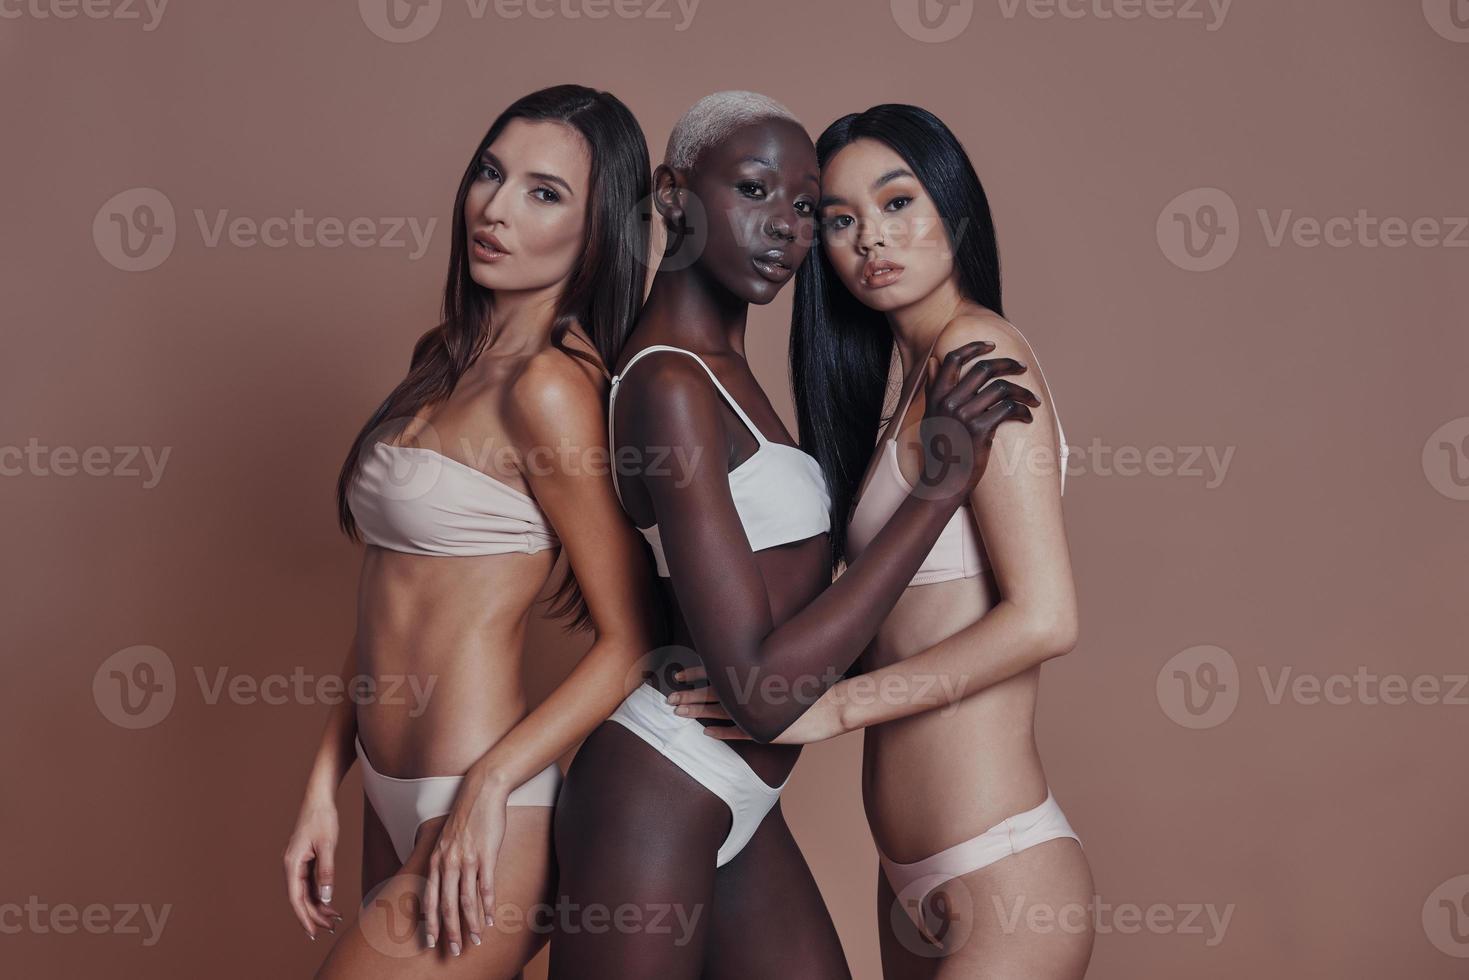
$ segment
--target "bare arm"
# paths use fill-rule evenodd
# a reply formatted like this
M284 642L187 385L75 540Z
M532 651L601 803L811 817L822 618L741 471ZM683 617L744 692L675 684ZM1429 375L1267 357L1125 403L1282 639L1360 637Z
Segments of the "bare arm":
M464 933L477 945L482 928L493 923L496 865L505 830L507 801L512 791L576 746L642 681L635 665L651 648L656 602L651 572L641 544L613 494L606 445L605 417L600 393L572 364L549 360L530 367L515 387L507 417L517 443L526 449L523 469L536 501L554 527L597 629L595 642L564 681L468 769L431 855L424 895L424 922L430 946L442 931L452 953L459 954Z
M691 473L651 471L642 474L661 533L672 584L695 647L707 669L710 683L737 724L759 742L772 740L806 710L862 652L981 473L996 426L1008 418L1028 419L1034 395L1004 379L985 384L1001 374L1017 374L1024 368L1004 359L979 362L961 376L960 364L986 351L982 344L969 344L948 354L930 382L926 426L940 419L949 436L962 430L971 451L962 472L921 493L910 494L864 552L833 585L779 627L774 626L765 584L733 502L724 461L726 440L720 400L699 367L667 357L643 374L630 429L618 429L646 451L671 449L676 458L718 460L720 464L696 466Z
M576 366L559 363L533 377L529 372L516 387L512 422L520 445L545 449L527 455L525 473L535 499L555 529L595 624L596 640L564 681L472 766L467 777L471 786L504 796L579 744L642 680L633 667L652 649L656 604L652 577L642 544L614 496L607 453L605 419L600 394L583 378L567 376Z
M1063 522L1058 469L1059 450L1049 393L1042 390L1036 425L1001 427L997 432L989 474L971 493L971 504L1002 598L978 620L953 635L901 661L837 683L815 709L828 717L815 719L812 728L827 728L824 738L952 704L1075 648L1078 632L1077 600ZM1007 336L982 320L967 317L950 325L937 343L940 353L981 335L997 340L996 354L1031 363L1034 355L1020 338Z

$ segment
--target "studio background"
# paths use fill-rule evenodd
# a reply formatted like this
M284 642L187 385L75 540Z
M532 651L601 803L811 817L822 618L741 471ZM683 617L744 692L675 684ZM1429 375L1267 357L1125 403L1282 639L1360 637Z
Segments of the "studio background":
M18 912L0 914L0 973L15 977L307 977L327 951L305 939L287 903L279 861L327 707L306 696L268 704L251 685L336 670L351 637L359 551L335 530L334 479L353 434L406 368L412 341L435 320L445 273L454 187L490 120L520 94L573 81L615 92L640 118L656 161L675 119L704 93L750 88L790 105L814 136L837 116L882 102L915 102L942 117L964 142L992 199L1004 267L1007 312L1034 345L1073 450L1064 511L1082 610L1080 645L1045 668L1037 730L1050 784L1084 842L1101 902L1091 978L1462 977L1469 968L1469 790L1464 775L1466 516L1469 512L1469 243L1463 98L1469 78L1469 7L1461 0L1153 0L808 3L458 0L158 5L27 0L0 8L3 348L0 371L5 679L0 685L0 906L166 908L161 931L35 927ZM859 798L860 735L808 748L784 796L784 808L837 923L855 978L878 979L874 853ZM157 649L174 671L169 706L141 728L108 695L107 660L138 645ZM785 357L791 289L750 317L749 360L793 428ZM527 654L535 696L548 692L586 645L539 623ZM361 787L355 770L342 789L339 909L356 901ZM265 245L249 232L301 212L303 231Z

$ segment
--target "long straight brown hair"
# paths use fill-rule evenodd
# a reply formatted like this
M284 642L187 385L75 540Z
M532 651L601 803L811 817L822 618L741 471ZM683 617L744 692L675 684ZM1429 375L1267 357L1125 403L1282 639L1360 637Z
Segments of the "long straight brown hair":
M633 114L612 94L571 83L543 89L515 101L496 118L470 158L455 196L449 264L440 322L416 341L407 375L373 413L354 440L340 472L336 491L339 526L354 541L362 540L347 495L360 468L362 452L379 427L391 420L413 418L422 408L448 397L471 364L494 339L489 329L494 294L471 279L464 209L482 154L511 120L558 121L578 129L589 147L591 158L587 245L556 305L550 341L564 354L584 360L606 373L606 365L614 364L641 307L648 256L648 225L635 219L639 206L651 195L651 177L646 140ZM571 616L566 629L576 631L593 627L584 598L568 566L565 577L549 600L551 617ZM588 333L603 363L565 344L566 333L578 321Z

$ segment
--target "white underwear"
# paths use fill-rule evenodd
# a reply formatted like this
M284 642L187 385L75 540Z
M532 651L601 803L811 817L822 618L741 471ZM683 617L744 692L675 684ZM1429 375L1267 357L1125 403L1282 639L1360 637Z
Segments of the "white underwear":
M985 867L1011 855L1046 841L1061 838L1079 839L1048 788L1046 799L1036 807L1005 819L977 836L952 846L918 862L902 864L891 861L879 851L880 863L897 900L920 931L924 931L922 904L931 892L952 879Z
M769 810L774 806L789 778L778 787L771 787L752 770L746 761L725 742L702 734L704 726L695 719L675 714L673 705L666 703L665 694L645 683L633 691L609 718L629 729L727 804L732 814L731 828L716 857L716 867L721 867L735 857L753 836Z
M356 739L356 753L361 766L364 792L377 816L388 832L400 862L406 862L412 852L418 829L425 821L447 814L452 808L463 776L433 776L417 778L400 778L382 774L373 768L359 739ZM554 806L563 777L557 765L553 763L510 793L506 803L511 806Z

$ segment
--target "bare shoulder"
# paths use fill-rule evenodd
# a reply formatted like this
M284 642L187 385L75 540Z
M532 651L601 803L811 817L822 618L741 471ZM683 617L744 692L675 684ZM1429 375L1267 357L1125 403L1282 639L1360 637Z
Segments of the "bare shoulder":
M607 380L601 373L600 360L593 349L585 351L595 362L591 363L551 346L529 358L511 380L506 391L505 414L507 421L519 432L537 441L558 436L584 441L594 432L606 433L603 409ZM567 346L577 350L585 349L586 345L568 336Z
M1031 346L1017 328L1003 317L988 311L966 312L955 317L942 329L933 354L940 359L956 348L975 341L987 341L994 344L994 349L980 356L987 358L1011 358L1026 366L1027 370L1018 376L1010 376L1018 383L1029 389L1044 401L1049 401L1049 393L1040 373L1037 356Z
M670 351L658 351L640 358L635 370L619 381L619 403L631 402L619 417L634 423L644 435L663 438L689 432L689 427L707 419L718 420L718 395L707 372L693 356Z

